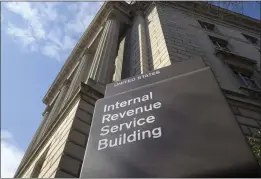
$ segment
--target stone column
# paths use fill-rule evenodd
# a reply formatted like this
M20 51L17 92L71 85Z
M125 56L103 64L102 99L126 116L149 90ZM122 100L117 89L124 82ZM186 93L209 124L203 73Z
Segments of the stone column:
M70 81L66 80L63 85L56 100L54 105L49 115L44 133L47 131L50 126L54 121L58 115L61 110L62 104L69 87L69 82Z
M101 39L98 45L93 61L89 75L89 77L98 82L103 83L101 84L106 84L111 82L113 77L115 60L117 53L117 49L119 36L120 24L119 20L112 16L110 16L106 22L104 28L101 38Z
M22 160L23 161L27 159L27 158L35 148L40 140L42 136L43 131L44 132L47 121L48 115L49 117L49 113L50 112L46 111L43 117L43 119L39 127L35 133L30 143Z
M138 10L134 19L134 23L132 27L131 38L132 36L131 42L132 40L131 51L132 70L132 75L140 74L145 73L149 71L148 50L147 40L146 31L145 20L143 12L144 11ZM136 49L133 48L137 47L136 48Z
M120 81L123 75L122 72L123 74L123 67L122 69L124 61L128 63L128 59L129 60L127 57L128 53L127 40L128 42L127 38L127 34L129 33L125 33L124 37L119 44L118 56L116 57L115 64L115 70L113 78L113 81Z
M63 108L73 94L75 90L80 84L82 82L84 82L85 83L90 67L92 63L91 55L90 53L86 53L82 58L79 65L76 70L76 73L74 75L67 93L62 104L61 108Z

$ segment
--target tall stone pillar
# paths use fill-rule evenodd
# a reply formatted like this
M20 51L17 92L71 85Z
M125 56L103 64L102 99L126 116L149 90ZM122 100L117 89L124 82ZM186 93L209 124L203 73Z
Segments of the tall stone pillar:
M135 12L137 13L136 14L134 20L134 21L131 32L131 48L132 74L133 75L141 74L149 71L148 51L147 38L146 33L145 20L144 16L143 11L139 10Z
M70 81L66 80L63 85L56 100L54 105L48 117L46 127L44 133L45 133L58 115L61 110L62 104L65 97L67 93L69 86L69 82Z
M128 53L128 48L127 43L128 45L128 39L127 34L129 33L125 33L123 38L119 44L118 56L116 57L115 64L115 70L113 78L113 81L120 81L123 75L123 63L126 62L128 63L129 58L127 57Z
M79 65L76 71L75 75L74 75L67 93L63 101L61 108L63 108L73 94L75 90L80 84L81 82L85 82L92 63L92 59L90 58L92 57L90 53L88 53L83 56Z
M48 121L47 121L49 114L49 113L47 110L44 114L43 119L39 127L35 133L30 143L22 160L22 162L27 159L29 155L34 149L37 145L40 140L45 129L45 127ZM46 108L49 109L49 106Z
M106 84L111 82L113 77L115 60L117 53L117 49L119 36L120 24L119 20L112 16L110 16L106 22L104 28L101 38L101 39L98 45L93 61L89 75L89 77L98 82L103 83L101 84Z

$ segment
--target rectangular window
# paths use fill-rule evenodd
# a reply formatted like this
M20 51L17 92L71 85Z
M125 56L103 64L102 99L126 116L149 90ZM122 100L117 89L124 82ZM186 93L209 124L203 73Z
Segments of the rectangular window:
M224 51L231 52L231 51L228 46L228 42L225 40L210 36L209 37L214 45L216 49Z
M244 34L242 34L246 39L254 45L259 45L259 40L257 38Z
M215 31L215 26L216 25L212 24L198 20L198 21L202 28L204 28L206 30L211 31Z
M235 71L233 71L241 85L242 85L242 87L250 88L251 89L260 90L259 86L256 83L251 77L252 76L246 75L245 74Z

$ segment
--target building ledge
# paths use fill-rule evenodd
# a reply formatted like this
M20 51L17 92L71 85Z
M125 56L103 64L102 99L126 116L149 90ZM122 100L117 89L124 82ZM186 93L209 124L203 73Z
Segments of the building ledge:
M244 87L240 87L240 91L241 91L249 96L256 98L261 99L261 91L255 89Z
M228 57L236 58L236 59L241 61L243 63L249 65L253 65L257 64L257 61L244 57L230 51L223 50L221 49L215 48L215 51L216 55L220 54L225 56Z
M259 108L261 108L260 99L256 97L245 94L238 92L233 91L225 89L222 89L223 92L225 96L229 99L237 101L248 104L250 104Z

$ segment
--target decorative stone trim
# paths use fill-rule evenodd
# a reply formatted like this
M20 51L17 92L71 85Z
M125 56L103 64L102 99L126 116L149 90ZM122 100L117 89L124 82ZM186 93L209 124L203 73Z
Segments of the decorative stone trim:
M236 58L242 62L240 63L244 63L249 65L253 65L257 64L257 61L241 56L238 55L232 52L228 52L223 50L217 49L215 49L217 55L218 54L222 54L224 56L229 56L235 58Z
M241 103L250 104L253 106L257 107L255 108L260 108L261 110L261 107L260 100L256 98L254 98L250 96L240 93L231 91L230 90L222 89L222 92L223 90L225 97L226 95L226 98L233 100L240 101Z

